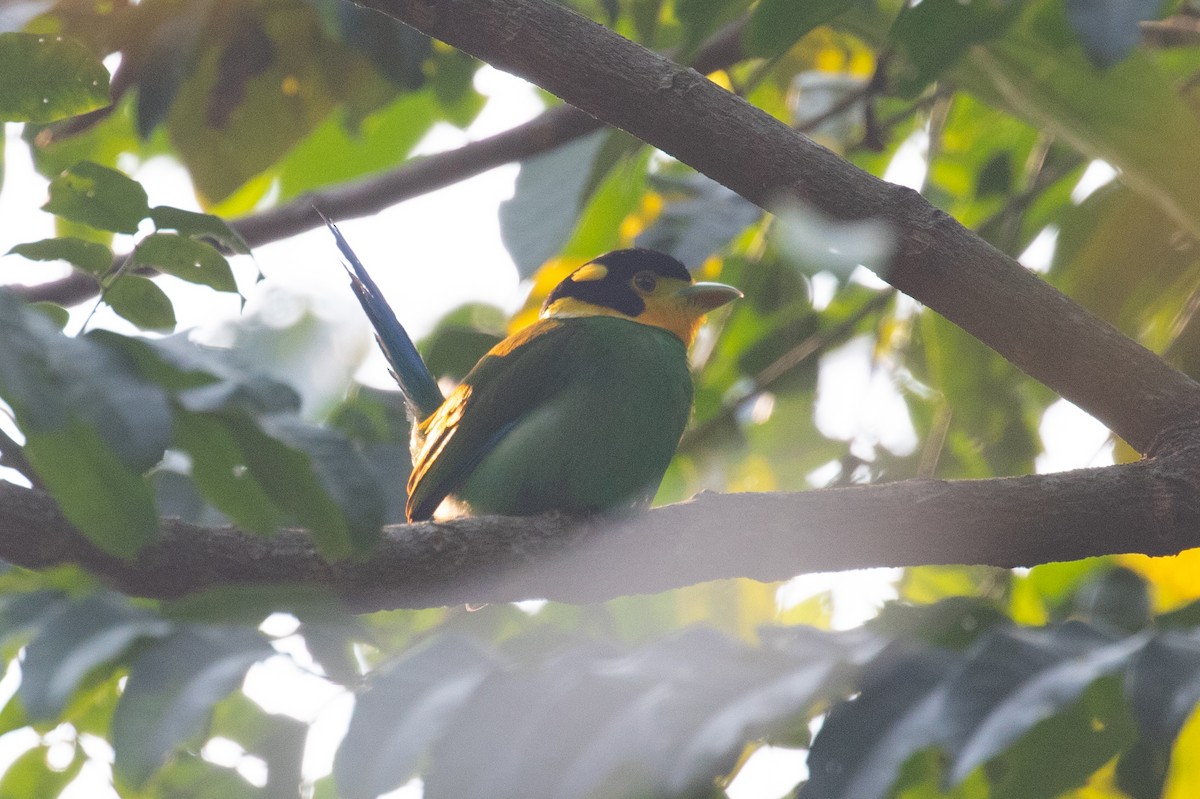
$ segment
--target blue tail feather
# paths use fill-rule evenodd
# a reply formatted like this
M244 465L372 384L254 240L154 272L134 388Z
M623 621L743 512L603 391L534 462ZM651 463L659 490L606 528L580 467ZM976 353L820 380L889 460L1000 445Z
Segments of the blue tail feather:
M365 268L337 227L324 213L313 206L331 231L345 260L344 264L351 279L351 285L364 311L374 328L377 340L390 365L392 374L418 421L428 418L445 400L441 391L406 331L399 321Z

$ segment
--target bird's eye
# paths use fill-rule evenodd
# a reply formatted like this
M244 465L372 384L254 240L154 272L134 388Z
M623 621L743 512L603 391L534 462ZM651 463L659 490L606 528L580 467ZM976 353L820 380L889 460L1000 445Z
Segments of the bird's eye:
M635 275L633 279L633 284L635 288L644 293L651 293L655 290L657 283L657 278L652 272L644 271Z

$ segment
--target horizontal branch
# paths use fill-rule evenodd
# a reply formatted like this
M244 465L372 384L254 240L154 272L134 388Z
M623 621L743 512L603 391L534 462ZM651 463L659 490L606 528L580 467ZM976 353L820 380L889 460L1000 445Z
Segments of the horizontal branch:
M268 540L230 528L206 529L176 520L163 520L160 537L131 562L103 554L74 530L45 493L0 482L0 559L35 570L65 563L80 564L120 591L140 597L173 598L222 587L302 585L330 590L359 612L543 598L569 602L592 602L630 594L657 592L709 580L738 577L777 582L805 572L943 563L1013 567L1127 552L1166 556L1200 544L1200 458L1191 438L1165 456L1130 464L1047 475L967 481L918 480L798 493L710 494L619 520L579 520L561 516L467 518L448 522L390 526L371 558L328 563L318 555L310 537L302 531L283 531Z
M881 277L962 327L1038 380L1098 418L1140 452L1149 452L1157 436L1200 417L1200 386L1071 300L910 190L873 177L695 72L676 64L551 0L357 0L504 70L530 80L582 110L665 151L768 210L786 195L796 197L831 217L844 220L878 220L898 237L891 263L871 265Z

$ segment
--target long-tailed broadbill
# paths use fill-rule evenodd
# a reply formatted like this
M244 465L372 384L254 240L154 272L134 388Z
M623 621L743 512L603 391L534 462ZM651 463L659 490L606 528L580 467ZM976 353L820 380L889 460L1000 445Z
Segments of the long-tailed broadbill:
M546 298L538 321L502 340L483 356L457 387L445 396L396 317L341 234L331 225L349 268L353 288L373 326L414 421L406 514L411 522L451 514L529 515L550 511L585 515L650 503L675 452L691 412L693 389L686 355L705 314L741 296L737 289L720 283L694 282L685 266L670 255L647 249L624 249L603 254L572 272Z

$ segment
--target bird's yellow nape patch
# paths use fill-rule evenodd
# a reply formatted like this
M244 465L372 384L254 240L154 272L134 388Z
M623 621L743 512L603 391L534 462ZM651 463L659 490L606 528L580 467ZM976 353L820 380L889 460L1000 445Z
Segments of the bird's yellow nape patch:
M600 264L592 263L582 266L570 275L570 280L574 282L590 282L604 280L608 274L608 268Z

